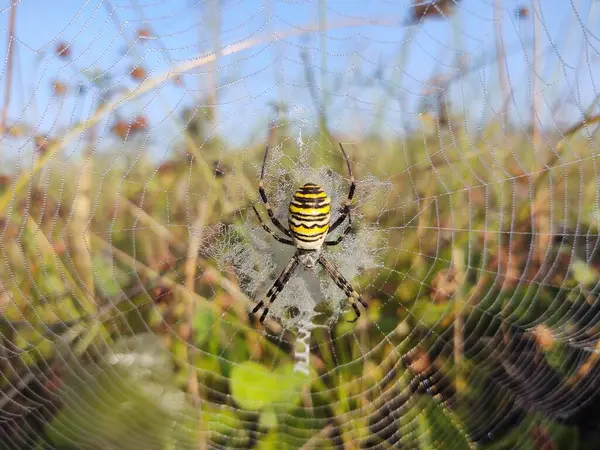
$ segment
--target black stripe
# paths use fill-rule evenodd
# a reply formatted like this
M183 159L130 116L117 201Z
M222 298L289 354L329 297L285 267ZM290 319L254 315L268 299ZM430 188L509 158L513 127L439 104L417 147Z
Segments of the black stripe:
M277 280L274 284L269 290L266 295L267 299L277 294L281 291L284 286L283 282L279 280Z
M325 192L323 190L320 186L303 186L297 190L301 192L302 193L310 193L314 194L321 193Z
M263 202L266 204L268 202L267 199L266 194L263 188L261 187L259 187L259 193Z
M296 226L301 226L305 228L310 229L322 227L326 226L323 223L323 225L318 223L312 224L307 224L303 223L299 224L294 223L293 225Z
M325 233L319 234L314 236L308 237L304 235L299 234L292 232L295 238L300 241L309 243L317 241L321 239L323 235L327 234Z
M288 218L288 222L292 220L293 219L298 222L306 222L311 224L316 223L322 223L324 227L325 224L330 222L329 218L326 216L322 217L312 216L304 216L304 217L296 215L296 213L290 213Z
M320 220L327 219L330 215L329 213L325 213L316 215L306 214L294 212L290 213L291 217L295 218L299 220Z
M322 221L310 220L300 220L294 217L290 217L288 221L289 224L298 227L298 226L315 227L315 225L320 227L324 227L329 225L329 223L327 219L321 220Z
M354 194L355 190L355 186L356 187L354 183L352 183L350 187L349 195L348 198L352 198Z
M293 199L292 204L296 204L294 205L302 208L308 206L317 208L318 207L322 207L328 205L330 203L326 197L314 199L315 198L303 198L294 196Z

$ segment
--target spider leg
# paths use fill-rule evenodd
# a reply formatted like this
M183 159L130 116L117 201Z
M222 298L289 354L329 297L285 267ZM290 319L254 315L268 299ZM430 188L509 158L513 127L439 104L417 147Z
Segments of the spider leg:
M358 301L363 307L367 308L368 304L362 297L343 276L336 267L321 255L318 257L318 262L324 269L337 286L341 288L347 296L356 314L356 320L361 314L356 302Z
M289 239L283 238L275 234L275 232L269 228L267 224L262 220L262 218L254 205L252 205L252 207L263 229L270 234L273 238L282 243L288 245L294 245L293 241Z
M349 190L348 197L344 202L341 209L341 214L333 224L329 227L329 232L331 232L341 225L347 216L350 217L350 207L354 194L356 186L355 180L352 171L350 162L346 153L341 143L339 143L340 148L347 165L351 182ZM351 224L351 218L350 221ZM346 232L343 233L346 234Z
M325 241L324 244L328 246L333 246L338 245L351 230L352 226L351 221L349 224L344 230L335 240L331 241Z
M297 254L295 254L268 291L264 300L262 300L253 308L252 313L256 313L260 308L264 306L264 309L260 318L260 322L263 323L268 313L270 307L278 295L289 280L300 262L299 261ZM268 300L268 304L265 306L265 304Z
M325 241L324 244L328 246L334 246L339 244L344 238L352 229L352 219L351 214L348 210L348 225L344 230L335 240L331 241ZM331 231L331 227L329 231L328 232L328 236Z
M259 182L259 192L261 199L264 204L271 222L282 232L287 236L291 237L290 231L284 227L281 223L276 217L268 200L264 187L264 183L263 181L265 173L266 164L268 153L269 148L267 145L266 149L261 170L261 174Z

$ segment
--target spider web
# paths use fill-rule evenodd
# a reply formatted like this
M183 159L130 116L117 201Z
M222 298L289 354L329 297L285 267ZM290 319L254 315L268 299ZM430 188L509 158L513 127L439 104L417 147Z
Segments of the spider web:
M231 227L218 226L220 236L212 241L205 250L206 255L216 261L222 270L233 269L240 281L242 290L252 299L262 298L274 282L277 268L284 267L295 252L295 248L274 245L273 239L262 229L255 216L247 216L242 224ZM301 133L298 138L299 156L295 159L287 157L277 148L271 149L265 169L269 176L265 187L274 193L271 200L275 215L284 224L287 218L289 201L297 188L308 180L321 186L326 192L331 193L332 221L336 220L347 196L349 182L325 165L316 169L309 164L310 154L318 153L318 142L304 142ZM283 321L285 328L298 328L300 322L307 321L314 324L315 316L320 314L313 310L321 302L328 303L333 313L324 321L328 327L338 322L340 314L349 304L343 291L327 276L315 276L317 271L299 267L283 291L278 296L270 311L273 316ZM336 251L326 252L327 256L347 278L352 279L372 269L381 268L384 250L383 239L375 219L346 236ZM371 177L357 182L356 187L361 194L359 205L364 205L375 211L382 211L381 203L389 194L391 184ZM364 214L353 213L355 222L364 222ZM275 170L283 160L289 161L290 169L282 168ZM332 234L328 239L333 239L341 234L341 230ZM215 230L209 230L209 234L215 234Z
M5 5L1 20L6 43L2 70L0 200L0 448L156 449L239 448L595 448L600 440L597 408L600 187L597 169L597 47L598 1L584 0L566 2L446 0L423 2L287 2L98 0L49 7L25 0ZM349 175L337 145L341 142L349 155L357 185L352 211L354 229L339 246L322 250L369 303L356 323L344 293L321 271L298 270L274 302L264 328L251 312L295 252L274 240L258 223L250 205L269 223L257 190L264 150L270 145L264 185L276 216L285 224L290 197L305 182L319 183L331 198L333 221L349 191ZM306 371L295 370L302 354Z

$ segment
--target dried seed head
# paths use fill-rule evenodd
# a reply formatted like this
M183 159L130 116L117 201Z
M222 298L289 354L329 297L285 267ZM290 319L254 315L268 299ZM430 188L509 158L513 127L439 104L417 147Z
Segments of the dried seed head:
M516 17L519 19L527 19L529 16L529 9L525 6L521 6L520 8L519 6L515 12Z
M139 29L137 33L138 38L140 38L143 40L151 37L151 32L149 28L143 27Z
M139 115L137 116L136 116L131 124L131 130L135 132L140 131L146 129L148 125L147 120L144 116L140 115Z
M129 125L122 120L117 120L114 125L112 129L115 135L124 140L127 136L130 128Z
M429 18L446 18L454 13L457 5L460 0L438 0L432 1L414 0L411 9L411 21L414 23Z
M62 96L66 95L68 88L67 84L59 80L53 80L52 82L52 86L54 95L58 96Z
M56 49L56 55L61 58L65 59L70 58L71 54L70 46L66 43L62 42L57 44Z
M41 134L43 135L39 135L35 136L34 140L35 148L36 146L36 151L39 155L43 155L47 150L52 141L49 137L50 136L45 135Z
M182 87L183 85L183 76L180 74L178 74L173 77L173 83L178 86Z
M547 350L553 346L554 342L554 337L551 328L544 324L538 324L533 331L533 335L536 341L540 348Z
M137 81L143 80L146 76L146 72L144 68L140 66L136 66L132 68L131 67L130 73L132 78Z

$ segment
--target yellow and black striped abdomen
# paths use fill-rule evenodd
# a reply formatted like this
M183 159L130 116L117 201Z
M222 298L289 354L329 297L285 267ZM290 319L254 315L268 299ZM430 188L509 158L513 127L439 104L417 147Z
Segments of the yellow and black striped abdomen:
M295 192L289 207L289 228L291 232L293 240L297 248L302 249L318 249L322 246L330 225L330 199L320 186L312 183L307 183Z

